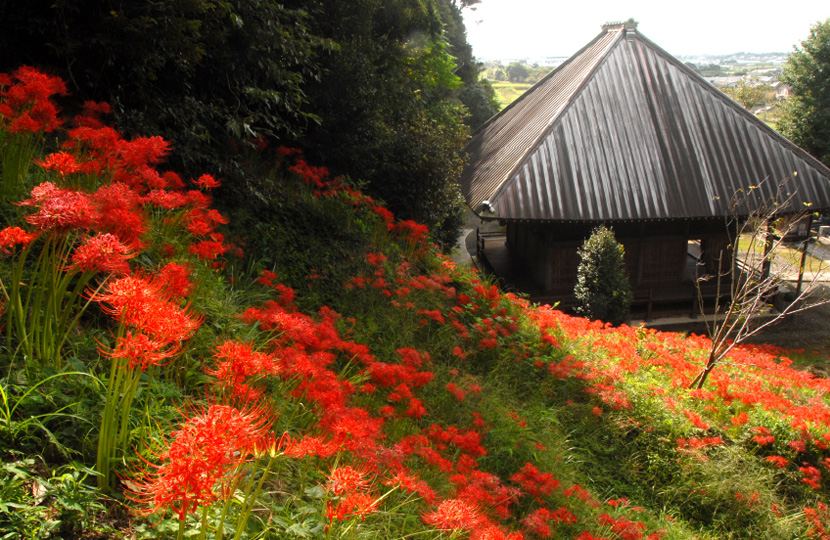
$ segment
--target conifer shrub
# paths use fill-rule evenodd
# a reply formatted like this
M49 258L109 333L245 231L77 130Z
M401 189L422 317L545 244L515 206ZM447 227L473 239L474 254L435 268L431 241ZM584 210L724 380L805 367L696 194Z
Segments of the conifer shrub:
M629 317L632 297L624 263L624 247L616 241L613 231L603 226L599 226L593 230L591 235L579 250L580 262L577 273L577 282L574 293L576 301L575 310L578 314L594 320L598 319L616 325L626 322Z

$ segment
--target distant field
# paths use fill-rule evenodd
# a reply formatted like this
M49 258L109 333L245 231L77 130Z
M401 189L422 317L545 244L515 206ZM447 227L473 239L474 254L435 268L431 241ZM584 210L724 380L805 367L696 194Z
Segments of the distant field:
M490 81L495 91L499 101L500 106L503 108L511 103L533 85L529 83L515 83L500 81Z

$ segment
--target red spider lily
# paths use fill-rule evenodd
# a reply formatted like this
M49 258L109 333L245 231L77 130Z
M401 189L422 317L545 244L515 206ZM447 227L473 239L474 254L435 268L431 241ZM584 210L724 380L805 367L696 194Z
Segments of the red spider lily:
M171 262L162 267L158 272L158 281L162 284L164 292L168 294L173 299L180 299L184 298L190 294L195 286L190 280L191 269L186 265Z
M139 273L135 273L107 281L102 291L92 294L91 300L110 306L102 309L115 317L125 326L135 328L164 343L172 343L184 341L193 335L201 324L201 319L192 317L169 300L169 293L165 292L164 285Z
M615 519L606 513L601 516L598 521L602 525L610 527L615 534L622 540L637 540L641 539L643 535L642 531L646 529L645 523L637 522L633 522L623 516Z
M0 250L4 255L9 255L13 250L18 245L24 248L37 238L37 234L28 233L19 227L14 226L0 230Z
M682 412L689 420L694 426L704 431L709 429L709 424L705 423L699 415L691 411L684 410L680 412Z
M422 518L425 523L432 525L441 530L472 530L484 524L486 519L474 503L458 499L449 499L441 502L435 510L424 515Z
M42 132L51 132L61 124L57 108L50 98L56 94L66 94L66 88L64 82L59 78L48 75L28 66L22 66L10 75L2 74L0 81L0 126L9 133Z
M380 501L370 494L361 492L356 492L347 494L339 500L336 504L332 501L327 501L326 510L325 514L328 519L329 526L335 519L342 521L354 516L363 519L368 515L372 513L377 512Z
M48 155L44 160L34 160L35 163L47 171L53 170L57 172L64 178L68 174L75 174L83 171L81 164L77 163L74 155L62 151Z
M810 538L815 537L824 540L830 537L830 513L827 506L821 502L817 502L816 507L803 507L805 519L810 526L807 534Z
M202 259L209 260L215 259L223 254L227 251L227 247L221 241L209 240L204 240L188 247L188 252L197 256Z
M326 484L326 490L336 496L339 496L345 493L355 491L362 490L368 487L371 483L366 472L358 470L350 466L341 466L334 469L328 474L328 478Z
M565 507L561 507L555 511L551 511L546 508L542 507L529 514L522 520L522 524L530 531L541 538L548 538L552 536L552 531L549 522L568 524L575 524L578 518Z
M115 236L111 234L105 233L95 236L85 238L72 254L69 269L85 272L94 272L121 275L128 273L130 269L127 261L137 255L131 247L124 244Z
M373 266L381 267L383 263L387 262L387 257L382 253L369 253L366 255L366 259L369 264Z
M535 466L530 463L526 463L520 472L513 474L510 478L511 481L519 484L526 493L533 497L538 498L551 494L559 485L559 481L554 478L552 474L548 473L541 473Z
M395 485L409 493L416 492L427 505L431 504L436 500L436 495L426 482L403 466L398 466L399 470L395 473L393 477L383 481L384 485L391 486Z
M820 470L806 463L797 469L805 476L800 481L808 485L813 489L818 490L821 488L821 478L822 478Z
M772 463L777 468L781 469L785 468L790 464L789 460L781 456L775 455L771 456L766 456L765 461Z
M283 455L299 459L309 456L315 456L321 458L331 457L339 452L340 448L338 444L334 442L318 436L306 436L298 440L286 439L285 447Z
M483 471L473 470L462 472L463 467L459 465L459 474L453 476L449 479L456 485L456 498L475 503L479 509L485 509L495 514L501 519L507 519L511 514L510 507L517 502L521 494L520 490L510 487L504 486L497 476ZM461 457L467 457L472 464L476 464L472 459L466 456Z
M208 409L192 415L172 434L173 438L158 455L159 465L148 464L153 470L139 472L133 480L126 481L128 498L147 507L142 513L146 515L171 509L181 521L190 513L196 512L199 507L231 495L226 489L235 477L237 467L251 458L260 449L267 446L271 418L264 409L255 407L241 410L226 405L211 405Z
M463 401L466 396L466 392L455 384L451 382L446 385L446 389L448 393L449 393L459 402Z
M795 440L791 441L788 441L787 445L797 453L802 453L806 452L806 442L802 440Z
M104 127L99 118L100 114L111 114L111 106L105 102L85 101L82 106L82 112L73 119L76 126L84 126L92 128Z
M215 230L219 225L226 224L230 221L220 214L216 209L192 208L185 216L183 220L185 224L185 228L194 236L207 236Z
M592 506L599 507L600 505L589 492L576 483L569 488L563 490L563 494L567 497L576 497L586 503Z
M749 419L747 412L742 412L735 416L730 419L733 425L737 427L748 423Z
M190 202L187 196L181 192L156 189L157 190L152 190L142 197L143 204L152 204L160 208L168 210L178 208L185 206Z
M125 335L117 338L115 348L109 351L99 345L99 351L101 355L115 359L121 358L128 360L127 368L145 371L150 365L163 365L163 361L176 355L179 350L178 344L171 345L152 338L142 333L134 333L127 331Z
M36 207L38 211L25 217L28 223L36 227L41 231L50 231L65 232L72 229L86 229L92 225L95 215L95 210L89 196L85 193L72 190L61 189L50 182L44 182L32 189L31 198L17 203L22 206Z
M407 409L405 414L409 417L418 419L428 415L428 411L420 400L416 398L411 398L408 403Z
M202 189L210 190L216 188L220 186L221 182L213 177L213 176L208 174L204 174L197 179L192 182Z
M100 187L91 197L96 209L94 228L99 231L114 234L124 243L134 245L139 248L143 246L142 238L147 231L148 227L138 194L125 184L121 183L111 183Z
M215 349L214 358L218 361L215 369L205 369L206 373L219 379L225 386L232 388L235 396L241 396L250 395L251 389L246 383L254 377L273 374L277 372L274 356L268 354L254 351L250 345L231 341L226 341Z
M275 286L275 282L278 278L277 274L269 270L262 270L260 276L256 279L257 283L273 288Z

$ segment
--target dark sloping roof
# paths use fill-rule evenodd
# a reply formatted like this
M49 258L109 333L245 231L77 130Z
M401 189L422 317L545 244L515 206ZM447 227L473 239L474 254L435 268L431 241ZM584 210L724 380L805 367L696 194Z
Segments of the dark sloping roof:
M485 200L500 219L564 220L621 220L716 217L732 214L731 201L738 191L760 186L752 191L755 201L771 199L784 179L795 209L809 202L813 208L830 208L830 169L790 142L636 31L636 24L606 25L594 40L479 129L467 147L469 162L461 177L462 190L471 209L481 214Z

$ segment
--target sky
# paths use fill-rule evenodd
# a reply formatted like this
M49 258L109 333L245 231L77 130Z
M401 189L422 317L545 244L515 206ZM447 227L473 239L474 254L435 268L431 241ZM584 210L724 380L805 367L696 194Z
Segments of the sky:
M597 35L605 22L636 19L640 33L674 56L706 54L716 55L740 52L789 52L809 36L811 26L830 17L830 0L790 0L786 2L766 0L743 2L724 0L697 0L690 2L674 2L662 0L482 0L480 4L463 10L468 37L474 54L479 60L555 56L571 56Z

